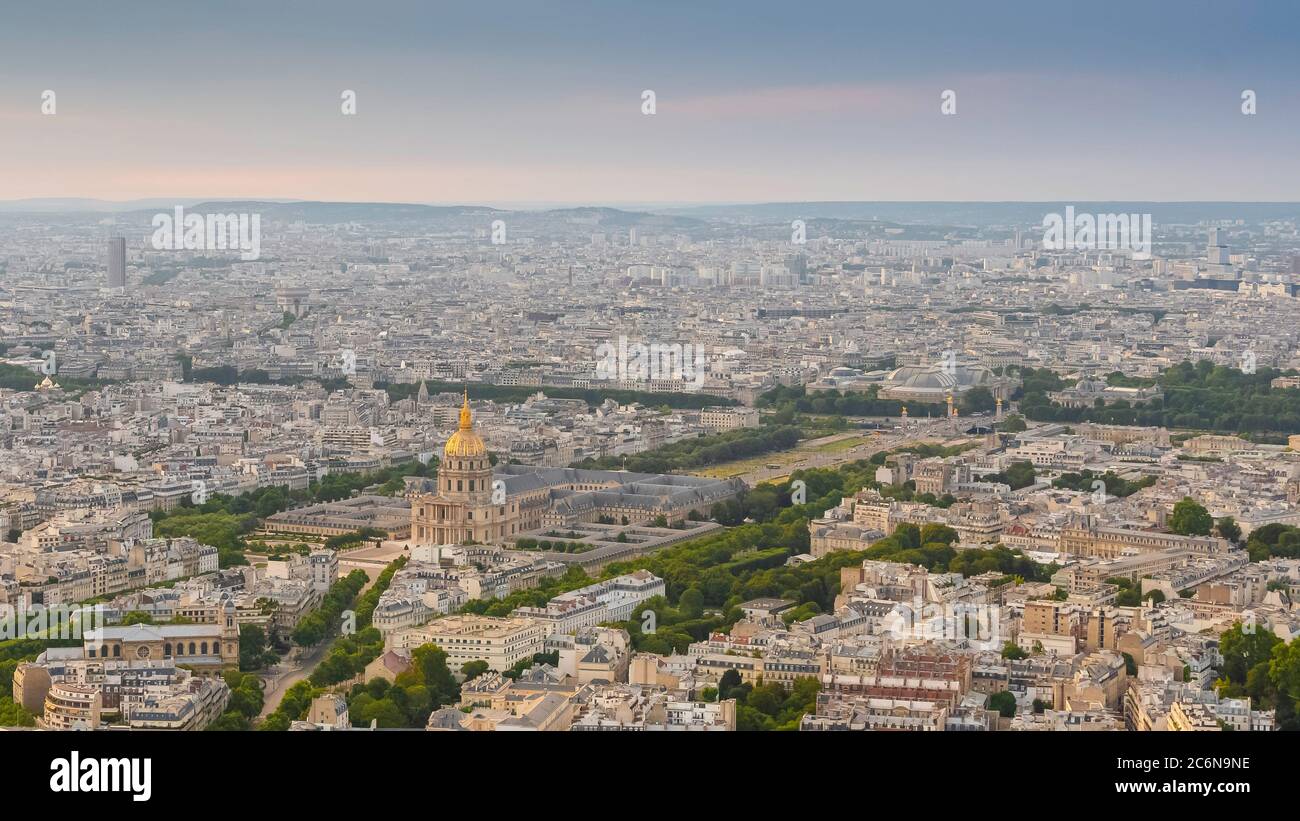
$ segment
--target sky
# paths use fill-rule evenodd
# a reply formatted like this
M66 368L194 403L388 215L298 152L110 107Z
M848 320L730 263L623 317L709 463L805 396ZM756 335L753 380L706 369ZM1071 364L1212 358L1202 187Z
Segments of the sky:
M153 198L282 198L507 205L528 202L597 204L862 200L1300 200L1300 3L1137 0L1089 3L953 0L894 2L618 2L442 2L298 0L149 3L72 1L7 11L0 32L0 200L34 197ZM943 91L955 91L956 114L941 113ZM341 113L343 91L356 94L356 115ZM1242 114L1242 92L1255 92L1256 114ZM655 114L642 114L644 90L655 92ZM44 91L54 91L55 114L41 113Z

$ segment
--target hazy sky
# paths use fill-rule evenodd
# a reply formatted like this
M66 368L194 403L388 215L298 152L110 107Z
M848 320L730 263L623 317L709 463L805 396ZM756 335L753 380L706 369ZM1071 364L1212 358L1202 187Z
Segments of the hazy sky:
M800 200L1300 200L1300 2L1037 2L960 0L890 2L535 2L243 2L150 4L91 2L28 3L0 24L0 197L257 197L426 202L690 202ZM1257 92L1257 115L1241 114L1242 89ZM339 113L344 89L357 92L357 115ZM957 115L939 113L944 89L956 91ZM657 92L657 114L641 114L642 90ZM41 93L56 91L57 114L41 114Z

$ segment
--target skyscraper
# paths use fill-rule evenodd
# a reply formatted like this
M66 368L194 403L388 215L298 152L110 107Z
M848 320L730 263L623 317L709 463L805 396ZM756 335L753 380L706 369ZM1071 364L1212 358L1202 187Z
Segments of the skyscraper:
M1236 277L1236 271L1230 260L1230 249L1226 242L1226 238L1219 228L1211 228L1208 233L1206 274L1212 277Z
M126 282L125 237L112 237L108 242L107 285L111 288L125 288Z
M1229 249L1226 243L1222 241L1221 231L1217 228L1211 228L1208 235L1207 252L1207 262L1214 264L1225 264L1229 263Z

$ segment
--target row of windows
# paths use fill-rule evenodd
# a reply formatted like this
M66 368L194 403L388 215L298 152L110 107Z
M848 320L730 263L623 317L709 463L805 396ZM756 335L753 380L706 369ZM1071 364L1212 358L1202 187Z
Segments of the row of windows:
M188 642L188 654L186 650L186 644L182 642L175 645L175 655L209 655L209 642ZM111 658L121 658L121 645L112 645L111 652ZM164 656L173 656L173 645L169 642L164 644ZM96 658L99 648L91 645L88 649L88 658ZM211 649L213 654L220 654L220 642L212 642ZM104 647L102 657L106 658L110 657L109 647Z

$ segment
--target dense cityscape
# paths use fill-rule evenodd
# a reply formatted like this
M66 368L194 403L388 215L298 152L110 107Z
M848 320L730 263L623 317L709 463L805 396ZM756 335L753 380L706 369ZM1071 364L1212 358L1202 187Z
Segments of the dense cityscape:
M174 248L158 239L159 209L91 213L10 210L0 215L0 593L7 614L0 719L8 726L52 729L489 730L1294 730L1300 668L1300 353L1296 339L1300 254L1296 209L1286 205L1156 205L1148 252L1121 241L1058 250L1044 237L1061 205L802 204L635 210L584 208L533 210L327 203L215 202L178 205L175 221L207 228ZM242 260L234 227L252 213L260 258ZM1130 205L1081 204L1103 226Z
M546 807L561 791L602 786L620 810L726 783L726 812L829 793L848 811L899 796L985 806L995 777L1012 811L1119 795L1122 808L1180 812L1179 799L1288 798L1300 702L1300 104L1296 4L1279 0L1066 4L1013 0L747 2L230 0L222 4L15 3L0 26L0 744L12 797L57 814L99 816L115 802L192 817L237 811L372 815L455 792Z

